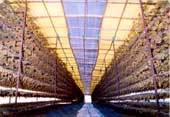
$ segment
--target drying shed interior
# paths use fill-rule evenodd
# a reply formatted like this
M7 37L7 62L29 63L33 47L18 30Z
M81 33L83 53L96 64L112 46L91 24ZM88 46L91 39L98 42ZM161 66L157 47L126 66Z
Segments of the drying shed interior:
M43 116L50 111L55 110L50 116L58 115L60 117L64 116L73 117L71 116L86 117L90 116L99 117L107 116L110 117L115 115L117 117L128 116L169 117L170 94L169 90L170 76L169 61L170 27L170 0L0 0L0 116L22 116L25 112L29 115L40 116L40 111ZM84 103L85 96L91 96L92 104L88 103ZM106 114L112 113L112 111L116 112L111 115ZM72 116L69 112L74 113ZM60 108L63 114L60 113Z

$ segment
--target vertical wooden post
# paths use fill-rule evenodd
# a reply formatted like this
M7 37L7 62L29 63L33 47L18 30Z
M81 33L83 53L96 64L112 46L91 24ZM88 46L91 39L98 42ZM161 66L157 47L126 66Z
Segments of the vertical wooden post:
M15 99L15 103L17 103L18 94L18 90L20 82L20 78L23 76L21 75L23 72L23 62L22 64L23 56L23 48L25 37L26 29L25 31L26 27L26 23L27 11L27 0L25 0L25 11L21 13L23 13L23 19L24 17L23 22L23 27L22 36L20 41L20 45L19 58L19 62L18 73L18 77L16 82L16 86Z
M154 86L155 95L156 99L157 107L158 115L156 116L159 116L160 110L159 99L159 95L157 89L158 87L157 82L158 84L157 79L157 73L153 60L153 58L151 46L151 39L148 34L148 28L145 21L144 10L142 2L142 0L139 0L140 4L141 14L142 20L144 31L144 33L146 37L147 45L146 43L148 54L148 62L150 63L149 67L150 65L150 68L153 80Z

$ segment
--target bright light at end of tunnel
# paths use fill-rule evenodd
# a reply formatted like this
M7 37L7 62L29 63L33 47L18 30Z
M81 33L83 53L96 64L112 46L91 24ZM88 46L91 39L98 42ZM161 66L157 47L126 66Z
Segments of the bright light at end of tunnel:
M87 103L92 103L91 95L85 95L84 98L84 102Z

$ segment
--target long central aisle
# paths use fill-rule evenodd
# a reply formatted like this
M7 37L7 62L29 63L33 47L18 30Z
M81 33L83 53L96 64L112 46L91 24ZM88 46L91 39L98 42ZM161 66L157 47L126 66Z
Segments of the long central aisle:
M60 108L58 108L54 110L50 111L45 114L48 117L127 117L129 116L118 113L107 107L103 107L96 105L90 104L90 103L88 104L76 104L72 105L74 104L64 106Z
M78 111L77 116L78 117L85 117L83 116L90 117L104 117L104 116L98 109L93 106L93 104L87 103L89 104L84 104L82 108Z

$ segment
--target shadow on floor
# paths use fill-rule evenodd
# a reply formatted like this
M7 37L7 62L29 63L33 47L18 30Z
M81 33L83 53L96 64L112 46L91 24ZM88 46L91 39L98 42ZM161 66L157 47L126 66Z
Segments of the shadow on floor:
M35 112L33 112L33 111L26 114L27 113L23 113L22 116L23 117L131 117L133 116L128 116L121 113L119 113L113 110L113 109L106 106L102 106L94 104L87 104L81 103L79 104L73 104L58 106L53 107L49 107L45 109L39 110L35 110ZM16 116L19 117L21 116Z
M52 111L48 112L45 117L131 117L133 116L128 116L121 113L119 113L108 107L98 105L94 104L73 104L75 105L71 104L73 105L67 105Z
M105 117L134 117L136 116L131 116L123 114L113 110L113 109L106 106L104 106L93 104L95 108L99 110L104 116Z
M49 111L46 115L45 117L77 117L77 115L78 111L82 108L83 104L83 103L79 104L72 104L61 107L55 110Z
M84 103L80 103L78 104L66 104L62 105L64 104L53 106L47 107L39 109L37 109L33 110L20 113L10 116L8 117L76 117L79 110L82 108L83 104Z

